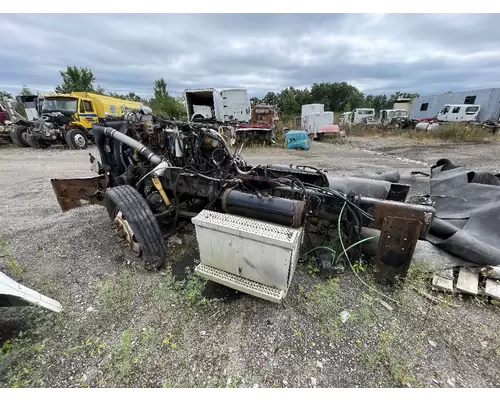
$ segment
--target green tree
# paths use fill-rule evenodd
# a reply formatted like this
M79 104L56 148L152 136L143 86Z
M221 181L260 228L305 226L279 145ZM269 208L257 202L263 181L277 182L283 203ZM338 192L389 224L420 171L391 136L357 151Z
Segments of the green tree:
M369 108L373 108L377 111L384 109L390 108L389 106L388 108L389 101L386 95L368 95L367 97L366 95L364 107Z
M290 87L285 89L277 95L277 103L279 114L290 117L300 115L301 111L302 105L310 103L312 99L311 94L307 88L301 90L293 87Z
M153 90L154 96L149 103L152 110L154 114L159 115L164 115L169 117L178 118L184 117L186 113L184 105L181 99L168 95L167 82L162 77L154 82Z
M105 89L103 88L99 85L98 84L97 88L94 89L94 93L101 95L105 95L106 93Z
M256 106L255 105L260 103L262 101L257 97L252 97L251 99L250 97L250 102L252 107Z
M276 93L272 92L268 92L264 97L262 100L263 103L270 105L278 105L278 96Z
M56 87L55 92L58 93L85 92L95 92L93 85L95 81L95 77L93 73L89 68L83 67L71 66L67 66L67 69L64 71L59 71L62 78L62 84Z
M365 103L365 96L360 90L346 82L324 82L320 83L314 83L311 87L310 93L311 101L314 103L321 103L325 105L325 110L337 112L343 112L348 105L352 109L362 107Z
M142 98L133 92L129 92L126 96L127 100L139 102L141 102L143 101Z
M33 92L25 85L23 85L23 87L19 94L20 95L25 96L29 95L33 95Z
M9 99L13 99L12 95L9 93L5 91L0 91L0 101L4 101Z

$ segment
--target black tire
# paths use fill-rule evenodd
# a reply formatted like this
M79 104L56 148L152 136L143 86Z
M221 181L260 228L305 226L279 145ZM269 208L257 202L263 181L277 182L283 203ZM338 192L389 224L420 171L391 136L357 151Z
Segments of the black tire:
M88 140L86 132L79 129L71 129L66 132L65 137L66 142L71 150L85 150L88 146Z
M143 268L150 271L155 270L163 266L167 259L167 248L158 224L148 204L139 192L129 185L123 185L108 189L105 193L105 202L109 217L113 221L117 213L121 210L123 217L129 224L134 234L135 241L140 245L141 253L139 257L133 255L128 252L127 256L142 264Z
M27 129L27 127L25 126L20 125L12 128L10 132L10 137L13 143L17 145L19 147L30 147L30 144L24 139L23 134Z
M28 135L26 135L25 138L26 142L28 143L30 147L37 149L45 149L50 147L50 143L45 142L38 139L34 139L34 138Z

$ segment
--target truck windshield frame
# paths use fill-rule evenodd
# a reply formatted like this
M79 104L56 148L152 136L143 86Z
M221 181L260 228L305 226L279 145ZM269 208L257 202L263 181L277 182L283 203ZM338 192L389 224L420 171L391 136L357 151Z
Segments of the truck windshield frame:
M407 116L407 112L402 110L392 110L388 113L390 117L403 117Z
M70 97L45 97L42 108L42 113L47 112L57 112L55 111L76 113L78 108L77 107L78 99Z

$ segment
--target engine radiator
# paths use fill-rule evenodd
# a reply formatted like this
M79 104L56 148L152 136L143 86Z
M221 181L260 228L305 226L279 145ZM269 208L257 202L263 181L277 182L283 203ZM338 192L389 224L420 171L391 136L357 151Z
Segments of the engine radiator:
M288 291L298 260L299 252L303 238L303 227L293 228L239 216L204 210L191 220L195 226L197 240L200 253L200 263L195 269L195 273L208 279L242 292L274 302L279 303L284 299Z

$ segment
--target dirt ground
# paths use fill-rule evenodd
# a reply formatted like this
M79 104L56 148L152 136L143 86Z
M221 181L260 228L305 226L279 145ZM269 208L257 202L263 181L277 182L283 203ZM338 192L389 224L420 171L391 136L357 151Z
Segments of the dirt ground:
M171 262L159 272L147 272L137 268L125 259L114 237L105 211L97 206L89 206L61 213L49 179L92 176L88 153L57 148L45 150L0 147L0 269L14 279L61 302L65 310L58 314L32 307L0 309L0 385L39 387L315 387L498 387L500 383L500 326L499 305L484 298L431 293L444 301L436 304L417 293L418 288L431 294L427 274L418 266L413 266L407 284L390 292L385 287L373 286L399 301L400 305L380 303L382 298L359 281L351 270L336 279L325 280L316 276L313 264L299 264L288 297L279 305L248 296L221 301L209 301L202 296L204 281L188 274L184 281L175 280L172 271L192 267L196 258L195 237L189 229L169 239ZM281 149L249 149L243 153L249 163L288 163L317 166L341 174L368 172L427 170L438 158L446 157L459 164L493 170L498 167L497 156L500 144L415 144L403 139L369 138L349 138L341 144L314 143L310 151L288 151ZM372 286L369 267L358 266L359 277ZM97 156L96 148L88 149Z

